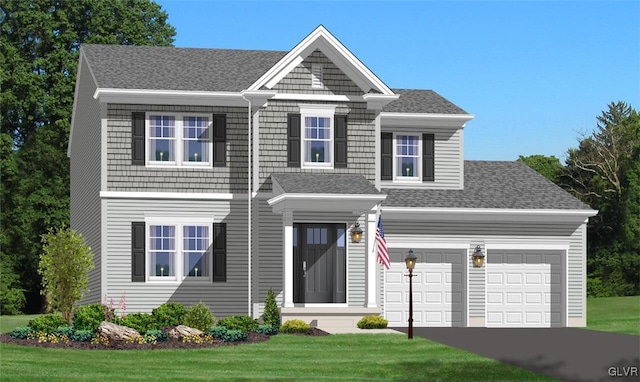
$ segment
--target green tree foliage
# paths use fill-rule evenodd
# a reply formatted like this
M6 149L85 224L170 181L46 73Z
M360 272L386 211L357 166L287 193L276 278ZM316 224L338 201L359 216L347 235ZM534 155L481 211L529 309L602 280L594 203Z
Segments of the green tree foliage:
M0 3L0 109L2 113L0 127L1 152L0 163L2 181L0 222L2 226L0 246L13 260L11 264L2 266L20 277L20 288L27 290L27 312L38 312L42 306L40 296L40 279L37 273L38 255L41 250L40 236L50 227L69 223L69 162L66 156L75 86L79 46L83 43L171 46L176 30L167 23L167 15L159 5L149 0L84 0L62 1L40 0L6 0Z
M640 114L624 102L610 103L607 110L597 117L597 126L594 132L580 141L579 147L568 151L567 165L562 180L568 190L593 208L599 210L598 215L590 220L588 235L588 293L593 296L616 296L640 294Z
M19 314L24 306L25 300L24 290L20 286L19 277L13 270L13 265L8 256L0 251L0 314L5 315L12 315Z
M89 270L94 267L92 257L91 248L87 246L81 234L67 227L63 227L56 230L52 229L42 236L43 252L40 257L38 272L42 277L43 292L53 308L60 311L64 319L70 324L72 323L71 313L75 302L81 299L84 292L87 288Z
M558 184L563 170L563 166L558 158L554 156L534 155L529 156L519 156L518 161L525 164L547 178L552 182Z
M269 289L265 302L265 306L263 316L263 322L276 328L279 328L281 323L280 313L276 301L275 294L272 289Z

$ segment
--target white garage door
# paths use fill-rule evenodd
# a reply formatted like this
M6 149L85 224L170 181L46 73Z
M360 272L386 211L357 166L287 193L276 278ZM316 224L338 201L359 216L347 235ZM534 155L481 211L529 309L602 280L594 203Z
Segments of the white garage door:
M562 251L497 251L487 250L487 327L555 327L562 326L563 306L563 280Z
M413 250L418 258L414 271L413 284L413 298L414 306L413 315L415 327L444 326L462 326L463 320L464 250ZM385 301L384 312L390 326L408 327L409 289L409 283L408 273L404 261L408 250L390 250L391 265L385 276Z

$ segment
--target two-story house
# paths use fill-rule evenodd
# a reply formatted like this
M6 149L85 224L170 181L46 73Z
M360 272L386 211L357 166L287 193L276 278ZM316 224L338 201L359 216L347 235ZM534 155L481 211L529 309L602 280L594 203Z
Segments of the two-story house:
M382 314L394 326L407 326L408 281L404 260L410 248L418 256L414 280L414 326L586 326L586 222L596 212L521 163L463 160L463 129L473 116L431 90L391 89L321 25L288 52L91 45L81 46L69 150L71 165L71 226L83 234L96 255L85 302L98 302L105 296L117 298L126 292L127 310L147 312L165 302L206 303L218 318L233 314L261 315L267 290L275 290L283 319L300 318L324 328L354 325L363 315ZM376 261L375 232L381 215L391 263L388 270ZM362 230L361 241L353 233Z

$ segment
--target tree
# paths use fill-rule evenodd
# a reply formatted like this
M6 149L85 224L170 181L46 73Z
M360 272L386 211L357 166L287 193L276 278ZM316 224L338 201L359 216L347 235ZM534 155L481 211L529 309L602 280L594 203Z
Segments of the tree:
M52 229L42 236L43 252L40 257L38 272L42 277L43 293L54 309L60 310L64 319L71 325L71 313L75 302L81 299L87 287L89 270L94 268L92 257L91 248L87 246L81 234L67 227L63 227L56 230Z
M159 5L149 0L85 0L63 1L41 0L6 0L0 3L0 95L2 154L0 161L2 183L0 221L2 228L0 247L15 260L10 265L20 279L20 287L26 290L28 312L37 312L41 310L40 281L37 273L38 255L41 250L40 236L51 226L69 225L69 162L66 156L80 44L89 43L171 46L176 30L167 23L168 16Z
M596 296L635 295L640 293L640 129L640 114L624 102L610 103L607 109L598 117L595 131L581 140L578 149L569 149L566 169L563 175L563 182L569 191L593 208L599 210L598 215L590 220L588 235L588 252L589 294Z
M558 158L554 156L535 155L525 156L520 155L517 161L522 162L542 175L552 182L558 185L560 176L563 170L563 166Z

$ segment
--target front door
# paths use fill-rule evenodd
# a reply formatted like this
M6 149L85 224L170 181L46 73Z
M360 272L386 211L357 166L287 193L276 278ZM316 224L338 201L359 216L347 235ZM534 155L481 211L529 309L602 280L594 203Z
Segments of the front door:
M294 224L294 303L346 303L346 267L345 232L344 224Z

